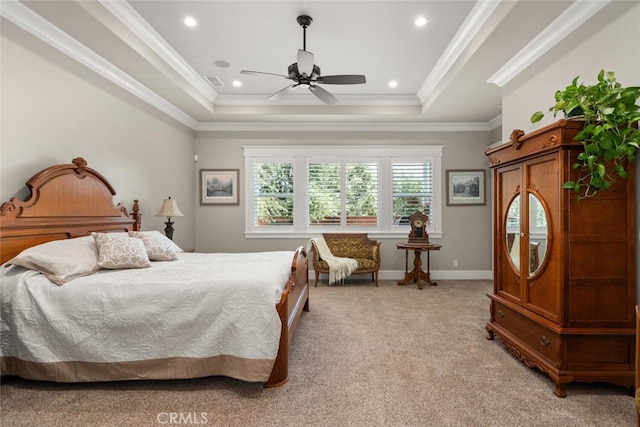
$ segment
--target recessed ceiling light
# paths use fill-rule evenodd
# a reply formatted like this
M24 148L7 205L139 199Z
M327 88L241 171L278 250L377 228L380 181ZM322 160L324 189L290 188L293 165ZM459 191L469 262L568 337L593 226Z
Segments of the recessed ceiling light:
M238 80L234 80L232 83L233 86L236 87L240 87L242 86L242 82Z
M188 16L184 18L183 22L186 26L190 27L194 27L197 25L197 21L192 17Z
M418 27L424 27L427 23L428 22L426 17L422 16L420 16L414 21L414 25Z
M388 87L393 88L397 87L398 84L397 81L393 80L388 82Z

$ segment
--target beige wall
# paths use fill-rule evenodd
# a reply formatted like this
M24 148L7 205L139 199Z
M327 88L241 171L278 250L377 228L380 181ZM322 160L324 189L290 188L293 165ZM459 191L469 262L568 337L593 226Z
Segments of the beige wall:
M484 151L492 141L492 133L488 132L353 132L349 133L333 132L255 132L233 133L199 132L196 137L195 150L199 157L198 169L223 168L236 168L241 170L241 179L243 179L244 164L243 145L356 145L360 144L385 145L445 145L442 166L443 182L446 169L488 169L488 164ZM469 206L443 207L443 239L433 239L433 243L443 244L442 250L432 256L432 269L450 271L480 271L487 272L491 270L491 254L490 177L487 171L487 206ZM306 239L244 239L244 199L247 195L241 194L241 206L196 206L196 246L199 251L210 252L226 251L237 252L277 249L289 249L306 243ZM406 242L406 238L394 239L382 239L382 270L404 271L404 253L395 249L395 243ZM453 269L453 259L459 260L459 266Z
M163 219L154 216L161 206L162 199L171 196L179 201L179 206L185 217L176 219L174 239L182 247L193 247L195 233L192 219L194 214L193 132L46 44L3 19L2 23L1 56L1 174L0 200L5 201L14 196L23 198L29 195L24 183L41 169L54 164L70 163L74 157L85 157L89 166L106 176L117 193L113 200L131 209L133 199L138 197L143 214L143 229L148 230L164 230Z

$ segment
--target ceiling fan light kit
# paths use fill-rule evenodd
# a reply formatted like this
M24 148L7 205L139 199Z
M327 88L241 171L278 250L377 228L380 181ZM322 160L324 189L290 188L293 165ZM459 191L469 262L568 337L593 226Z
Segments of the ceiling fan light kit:
M339 100L328 91L317 84L335 84L339 85L350 84L362 84L366 83L366 77L363 75L338 75L322 76L321 71L319 66L315 65L313 53L306 50L306 30L313 20L310 16L305 15L297 16L297 22L303 29L303 49L298 49L297 59L296 63L289 65L286 75L258 71L242 70L240 74L257 75L266 75L280 77L294 81L294 83L280 90L269 97L268 100L276 100L300 87L308 88L312 94L326 104L334 106Z

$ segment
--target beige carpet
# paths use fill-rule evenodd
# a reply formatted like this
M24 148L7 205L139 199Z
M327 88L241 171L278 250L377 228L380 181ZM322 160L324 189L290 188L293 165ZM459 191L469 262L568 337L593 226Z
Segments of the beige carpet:
M4 378L1 384L1 426L129 426L188 425L237 426L585 426L633 426L636 422L634 400L625 388L604 384L571 384L566 387L568 397L562 400L553 395L554 384L546 375L528 368L509 354L498 342L485 340L485 324L488 319L488 297L492 284L487 281L441 281L438 286L417 290L415 286L399 287L393 281L381 281L379 289L368 283L349 281L344 285L329 286L325 284L311 290L311 312L304 314L290 354L290 380L283 388L271 389L226 378L210 378L174 381L150 381L86 384L55 384Z

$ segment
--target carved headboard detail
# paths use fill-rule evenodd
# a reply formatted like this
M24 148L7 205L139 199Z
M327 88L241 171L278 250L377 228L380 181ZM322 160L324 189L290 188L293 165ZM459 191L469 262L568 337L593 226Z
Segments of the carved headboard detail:
M100 174L87 166L87 162L81 157L73 159L71 164L56 165L42 170L25 183L31 194L24 201L14 198L0 205L0 262L4 263L26 248L49 241L83 236L95 231L134 231L140 229L140 216L135 202L134 212L129 216L125 207L113 205L113 197L116 193L107 180Z

